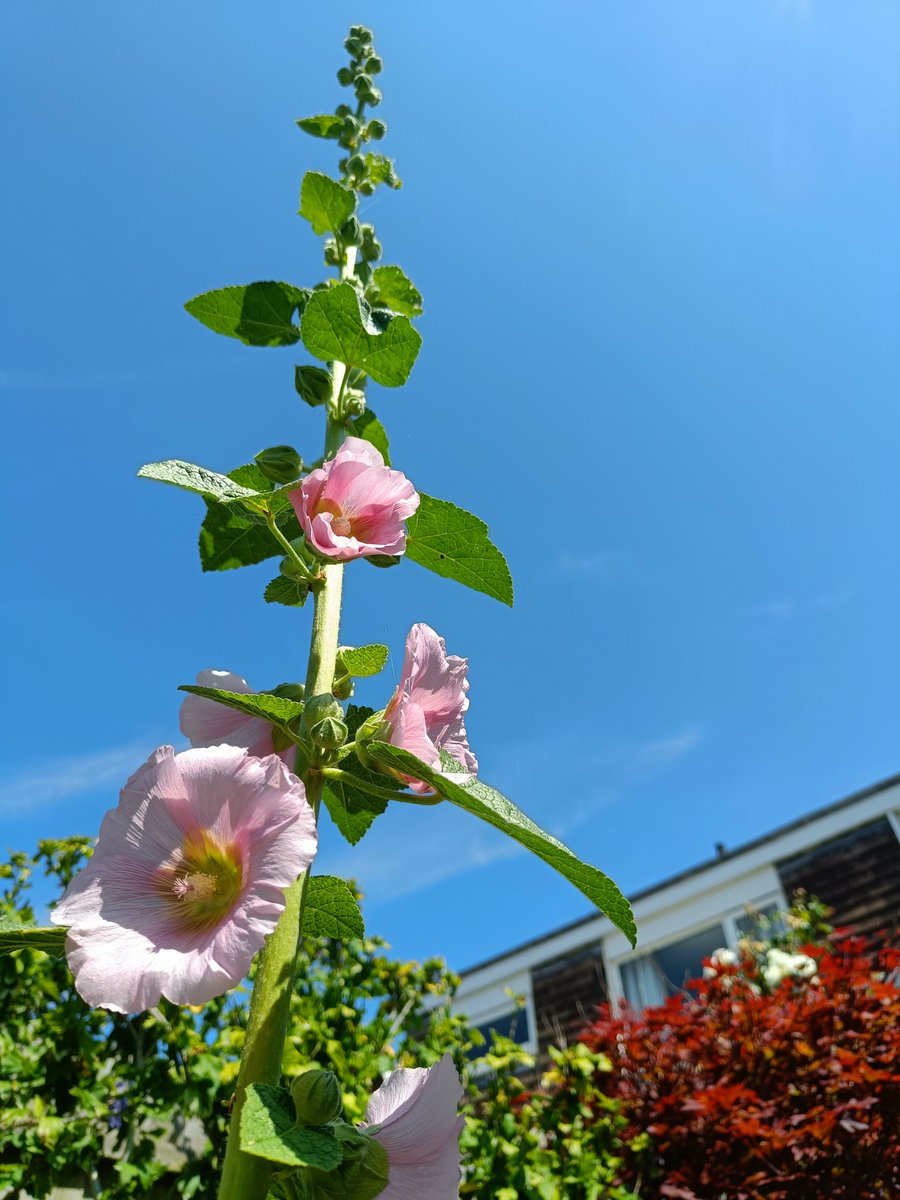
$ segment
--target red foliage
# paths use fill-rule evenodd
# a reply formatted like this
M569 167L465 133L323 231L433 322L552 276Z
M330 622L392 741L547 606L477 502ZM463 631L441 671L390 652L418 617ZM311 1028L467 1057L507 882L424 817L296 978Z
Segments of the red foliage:
M900 990L897 985L900 954L889 949L868 953L863 942L853 939L828 952L804 947L818 962L816 983L785 979L770 995L757 992L746 977L750 964L723 969L716 978L694 982L696 996L674 997L662 1006L616 1018L606 1012L584 1034L583 1041L612 1058L613 1072L597 1077L598 1087L620 1100L629 1123L627 1138L649 1133L649 1146L635 1148L627 1160L625 1182L640 1187L640 1196L684 1200L893 1200L900 1196Z

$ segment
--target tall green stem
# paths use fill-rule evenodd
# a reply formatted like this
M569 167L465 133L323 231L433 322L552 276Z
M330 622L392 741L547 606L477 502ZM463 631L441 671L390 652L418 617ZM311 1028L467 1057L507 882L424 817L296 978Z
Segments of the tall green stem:
M273 1164L240 1150L240 1119L248 1085L255 1083L277 1086L280 1080L284 1044L287 1031L303 911L309 876L307 870L285 891L285 911L260 954L252 996L218 1200L266 1200ZM343 575L343 566L337 562L324 565L322 583L315 589L314 610L306 685L307 697L332 691L339 634ZM307 798L317 818L325 779L318 771L310 771L304 778ZM331 456L343 441L344 431L339 422L329 419L326 431L326 457ZM345 370L344 364L335 364L335 380Z

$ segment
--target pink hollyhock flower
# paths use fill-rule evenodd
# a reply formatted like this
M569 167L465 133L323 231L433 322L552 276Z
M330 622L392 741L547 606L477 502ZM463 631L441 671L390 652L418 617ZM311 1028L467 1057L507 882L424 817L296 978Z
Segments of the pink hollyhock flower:
M292 764L295 749L292 745L279 751L275 750L272 725L265 720L243 714L209 698L188 694L182 704L180 712L180 729L194 748L227 745L246 749L252 755L261 758L276 752L286 764ZM253 694L253 690L242 677L228 671L205 669L196 676L197 685L243 694Z
M400 472L386 467L380 451L363 439L348 437L333 458L309 474L289 497L309 543L324 556L341 562L362 556L403 554L406 547L405 521L418 509L419 497L410 481Z
M370 1098L366 1111L366 1124L374 1126L373 1135L382 1145L388 1156L389 1182L378 1200L457 1200L460 1180L460 1155L458 1140L465 1119L456 1112L463 1093L459 1078L449 1053L431 1068L398 1069L392 1072Z
M398 686L385 710L384 719L391 727L388 742L413 754L436 770L441 770L440 750L444 750L456 760L464 770L459 777L464 781L477 772L478 762L469 747L463 716L468 707L467 658L446 655L445 641L428 624L418 623L411 628L406 640L404 661ZM423 793L433 791L427 784L409 779L414 790Z
M50 917L55 924L70 926L65 950L78 992L87 1003L130 1014L157 1005L161 996L180 1004L202 1004L240 982L284 908L284 890L313 860L317 847L316 823L303 786L274 754L261 759L229 746L187 750L176 755L171 746L157 749L123 787L118 807L106 813L93 857L71 883Z

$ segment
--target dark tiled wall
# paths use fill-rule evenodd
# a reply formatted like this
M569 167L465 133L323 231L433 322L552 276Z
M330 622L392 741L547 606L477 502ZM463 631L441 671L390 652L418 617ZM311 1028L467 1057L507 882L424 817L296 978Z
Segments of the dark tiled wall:
M837 926L851 926L854 932L870 937L881 935L893 936L900 933L900 844L888 819L884 817L776 865L786 894L790 897L796 889L802 888L834 908L833 923Z

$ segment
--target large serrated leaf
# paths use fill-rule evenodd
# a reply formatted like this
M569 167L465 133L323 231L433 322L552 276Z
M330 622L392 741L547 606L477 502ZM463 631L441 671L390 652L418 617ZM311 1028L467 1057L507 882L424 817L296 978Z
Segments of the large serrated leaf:
M443 577L452 579L511 606L513 602L513 586L508 566L502 553L489 539L487 526L481 519L449 502L420 493L420 507L407 524L406 557Z
M379 673L385 667L389 653L388 646L381 644L370 644L360 647L338 647L338 662L348 674L359 678L372 676Z
M345 282L329 289L314 292L305 308L301 325L302 341L313 356L324 361L338 361L361 368L377 382L388 387L397 387L405 383L415 362L422 340L406 316L395 316L383 311L373 312L359 296L351 284Z
M356 198L354 193L326 175L318 172L306 172L301 187L301 202L299 212L312 226L315 233L319 235L330 232L337 234L341 227L354 211L356 206Z
M138 476L170 484L221 503L254 501L259 497L257 492L237 484L227 476L181 460L168 460L161 462L147 463L138 470Z
M297 579L290 578L283 575L279 575L268 583L263 594L264 600L268 603L276 603L291 607L302 607L308 598L310 589L309 584Z
M343 940L360 939L365 936L364 921L354 894L345 880L331 876L313 876L309 882L303 914L302 934L318 938L325 937Z
M385 265L374 268L370 286L374 291L373 303L381 304L398 313L411 317L421 316L423 311L423 303L421 294L398 265Z
M272 695L268 693L235 693L225 690L197 685L180 685L178 690L213 700L246 715L258 718L283 727L303 713L303 703L286 697Z
M240 1147L244 1152L273 1162L295 1167L315 1167L325 1171L334 1170L343 1160L343 1152L333 1134L317 1127L298 1126L291 1094L284 1089L261 1084L250 1084L247 1089L240 1122Z
M231 569L258 563L273 556L285 554L283 548L269 529L264 515L253 512L246 508L207 500L207 513L200 530L199 547L202 569L206 571ZM275 493L268 499L277 527L289 541L301 536L299 523L287 497L283 494ZM229 478L244 486L256 486L262 474L255 466L248 465L229 473Z
M613 881L596 868L582 862L562 843L533 822L510 799L475 778L464 784L455 783L405 750L383 742L374 742L367 745L367 752L373 761L429 784L440 796L503 832L546 862L571 882L624 933L633 946L636 941L636 929L630 904Z
M6 953L26 948L42 951L58 958L65 952L66 929L62 927L35 927L24 925L14 918L5 916L0 919L0 953Z
M244 285L228 287L203 293L186 302L185 309L196 319L215 332L238 339L245 344L255 346L284 346L296 343L300 338L300 329L294 322L294 314L302 311L311 292L286 283L274 281L265 281Z
M343 119L334 114L318 114L314 116L297 119L296 124L305 132L313 136L332 139L338 139L344 123Z

